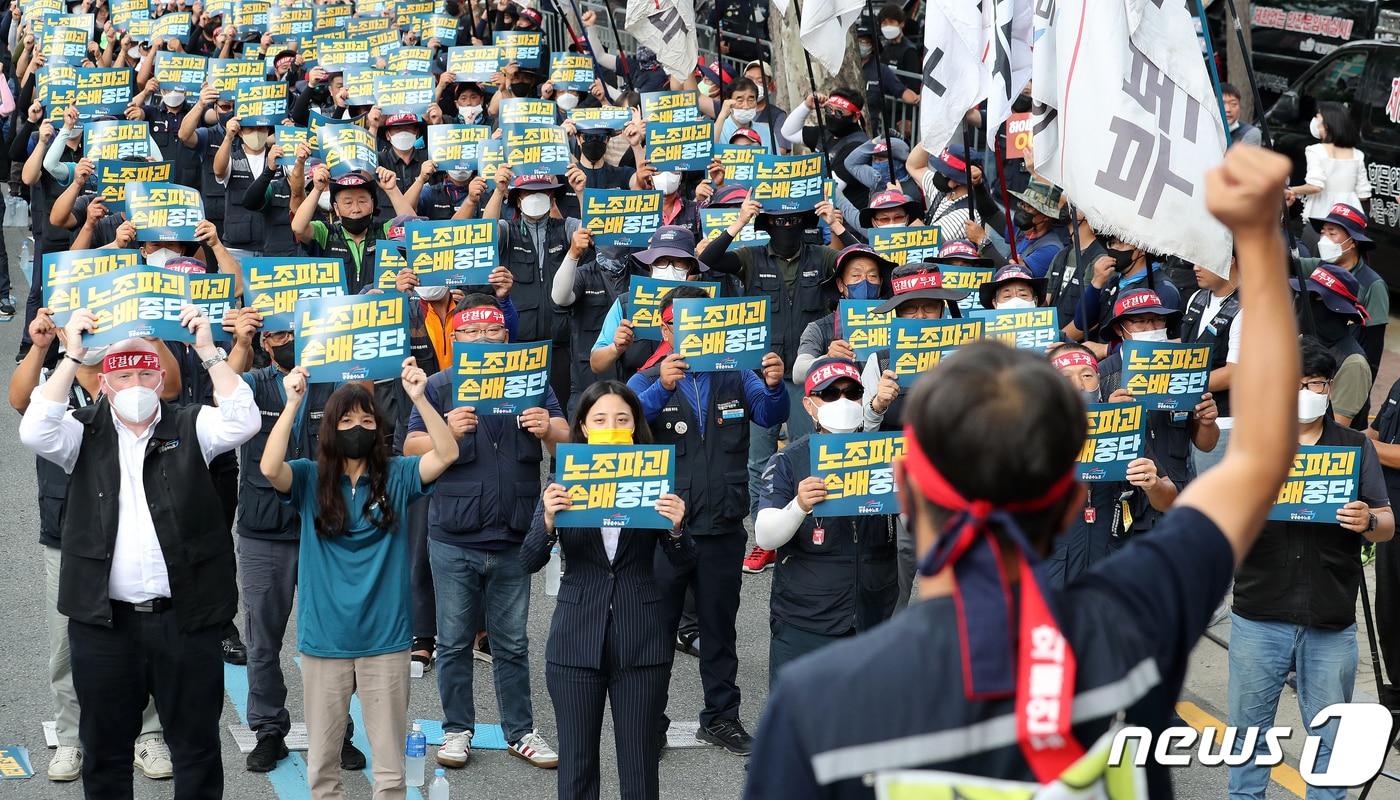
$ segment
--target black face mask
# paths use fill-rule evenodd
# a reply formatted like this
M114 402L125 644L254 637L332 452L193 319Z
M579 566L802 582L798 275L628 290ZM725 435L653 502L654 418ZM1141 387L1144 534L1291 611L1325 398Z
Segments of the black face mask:
M377 430L371 430L361 425L346 429L336 430L336 444L343 457L350 459L362 459L369 455L373 448L378 434Z
M1023 113L1031 110L1033 101L1030 96L1022 94L1017 96L1012 105L1012 111L1015 113Z
M1122 250L1111 247L1106 244L1107 253L1114 261L1114 270L1120 274L1124 274L1131 268L1134 261L1134 250Z
M535 87L534 82L513 82L510 86L511 93L516 97L534 97Z
M782 227L772 226L768 231L773 252L783 256L790 256L797 253L801 246L804 233L803 229L799 227Z
M1347 318L1332 311L1318 298L1309 293L1312 315L1316 328L1317 338L1330 347L1351 334L1350 326Z
M295 354L293 341L289 341L282 344L271 347L271 357L274 362L284 370L289 371L295 367Z
M933 183L936 189L942 193L946 193L952 189L952 181L941 173L935 173L933 179Z
M1036 223L1035 213L1018 208L1013 215L1013 224L1018 231L1025 231L1033 229Z
M833 135L839 138L847 135L856 131L859 127L854 118L843 115L826 115L827 124Z
M597 162L605 155L608 144L606 137L594 136L584 136L580 145L580 151L584 158L591 162Z
M343 228L350 233L357 235L364 233L368 230L372 222L372 215L366 215L368 216L356 218L342 217L341 222Z

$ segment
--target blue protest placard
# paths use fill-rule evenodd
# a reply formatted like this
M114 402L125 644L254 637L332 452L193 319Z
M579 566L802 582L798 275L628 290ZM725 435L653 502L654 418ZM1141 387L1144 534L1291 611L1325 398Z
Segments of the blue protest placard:
M500 48L502 59L506 62L516 62L520 67L538 68L543 66L543 54L544 42L543 33L539 31L516 31L494 31L492 44Z
M432 71L433 63L433 52L431 47L401 47L387 58L387 68L391 73L404 74L427 74Z
M934 367L945 357L964 345L982 338L983 320L894 318L891 322L891 369L895 372L900 386L907 388L926 372Z
M595 76L592 56L586 53L555 52L551 54L550 62L549 79L556 91L568 90L588 92L592 86Z
M700 217L704 239L697 248L697 253L702 252L708 247L709 242L725 231L739 218L741 208L735 207L700 208ZM766 231L757 231L752 220L741 229L739 236L732 240L727 250L733 250L737 248L754 246L759 247L766 246L771 239Z
M275 144L282 146L283 155L277 159L277 166L290 168L294 166L296 161L296 151L299 144L306 144L314 156L317 151L318 144L308 128L292 125L274 125L274 134Z
M311 383L331 383L359 380L377 380L397 377L402 373L404 359L410 355L407 321L407 299L402 295L356 295L352 296L305 298L297 301L295 311L296 363L308 371Z
M47 30L43 46L46 65L80 65L87 57L87 43L91 38L92 30L66 25L56 25Z
M152 20L151 42L159 46L170 40L174 40L180 43L187 41L192 23L192 14L188 12L168 12Z
M376 246L374 262L374 286L384 291L397 291L397 277L399 272L407 267L407 262L402 243L382 239Z
M413 114L421 118L435 101L435 79L430 75L394 74L376 76L374 83L377 103L386 117L396 114Z
M106 161L97 161L95 177L97 184L97 191L110 213L126 213L125 201L127 185L139 182L169 182L172 178L174 161L144 162Z
M496 72L500 71L503 64L500 47L492 46L455 46L448 48L446 71L454 74L456 82L483 82L490 81Z
M604 130L615 131L623 129L631 118L631 110L623 107L605 106L598 107L578 107L568 111L568 119L574 122L576 128L581 132L593 130Z
M909 227L873 228L869 230L871 247L882 256L899 265L923 262L938 257L940 246L940 228L933 226L907 226Z
M355 66L367 66L371 63L370 54L370 42L368 38L354 39L318 36L316 54L319 65L328 72L344 72L347 68Z
M351 106L366 106L375 104L375 82L378 77L387 73L369 66L354 66L346 69L342 76L342 84L346 93L345 102Z
M635 337L642 340L662 341L659 310L660 303L669 291L680 286L696 287L706 291L710 298L718 297L720 284L715 282L676 281L652 278L634 274L630 279L629 290L624 315L632 324Z
M1359 489L1361 453L1359 447L1299 446L1287 477L1267 518L1276 521L1326 524L1337 525L1336 512L1345 505L1357 499Z
M261 61L233 58L210 58L208 62L208 82L219 91L219 100L234 100L238 83L243 80L263 80L266 73L265 66Z
M958 302L958 306L964 313L980 309L979 290L982 284L992 279L993 270L988 268L941 264L940 269L944 288L969 291L968 295Z
M190 304L199 308L210 319L215 339L228 339L222 328L226 315L237 307L237 297L235 293L235 277L230 274L191 274L187 276Z
M754 159L755 171L749 197L759 201L764 212L779 213L813 210L823 198L822 154L796 156L762 155Z
M136 228L137 241L165 241L188 242L196 241L195 227L205 219L202 197L198 190L174 183L133 183L128 188L126 201L128 218Z
M1166 342L1126 341L1121 349L1122 371L1121 387L1129 391L1150 410L1175 411L1192 411L1208 389L1212 344L1197 345Z
M76 286L81 295L81 307L86 307L93 313L95 320L92 332L83 335L84 344L89 347L99 347L138 337L150 337L170 341L193 342L193 334L179 323L180 310L189 302L186 274L155 267L140 265L110 272L85 279Z
M206 56L162 50L157 50L155 56L154 78L159 82L162 91L182 91L190 95L197 94L201 89L208 71L208 60Z
M475 343L454 342L453 347L453 407L471 406L477 415L518 415L526 409L542 406L548 385L551 341L515 344Z
M691 122L648 123L646 127L646 138L645 159L660 171L702 170L709 164L713 151L713 124L708 121Z
M673 523L655 511L655 504L662 495L672 492L675 481L675 445L603 445L559 444L556 456L558 466L554 480L567 489L572 502L572 507L555 515L555 527L672 529Z
M243 259L241 263L244 273L244 306L258 311L263 317L263 331L284 331L293 329L293 313L299 299L340 296L346 293L343 262L337 258L292 258L255 257Z
M1076 463L1076 479L1085 482L1125 481L1128 464L1142 455L1146 434L1146 416L1144 407L1135 401L1126 403L1094 404L1088 405L1088 434Z
M659 191L629 190L584 189L582 200L582 224L592 232L594 247L624 246L637 247L645 246L649 238L661 225L663 194Z
M826 499L814 505L812 515L823 517L890 515L899 513L893 473L893 462L905 454L905 437L900 431L842 434L818 434L811 437L809 446L810 474L823 480L827 492Z
M647 123L696 122L704 120L698 106L699 94L695 91L662 91L641 93L643 119Z
M405 241L408 266L414 270L423 286L454 286L487 284L490 272L499 264L496 220L464 220L430 221L415 220L405 224Z
M360 126L351 124L326 124L317 129L317 141L321 155L333 180L354 171L364 171L374 175L378 167L378 156L373 135Z
M90 250L64 251L43 254L41 259L43 304L52 312L55 323L60 327L64 325L73 310L82 306L84 299L77 287L82 280L140 264L140 252L130 249L92 249Z
M98 121L83 124L84 150L84 157L96 162L101 161L115 161L119 159L148 157L150 153L149 123L143 121L115 120Z
M55 64L50 63L40 69L37 74L36 81L35 96L45 109L45 119L58 123L62 118L65 110L73 101L76 83L76 69L73 65Z
M756 158L766 153L766 149L760 145L735 145L721 142L714 145L714 155L724 167L724 182L748 186L754 179Z
M315 9L308 7L296 7L274 6L270 11L268 22L268 32L277 37L294 37L305 34L312 34L315 30Z
M858 362L865 362L871 354L890 349L890 323L894 316L892 311L878 315L873 311L885 301L879 300L860 300L840 299L838 306L836 337L847 342L853 350Z
M506 162L504 143L501 139L486 139L479 144L478 153L477 174L489 181L494 179L499 167Z
M1043 308L991 310L978 308L972 311L972 316L984 320L983 334L986 338L999 340L1015 348L1045 353L1051 345L1061 340L1061 331L1058 320L1058 310L1054 307Z
M500 110L498 122L500 126L515 125L555 125L555 104L549 101L532 98L518 98L502 98L499 108Z
M452 124L428 125L426 142L429 160L433 161L439 170L477 170L480 145L490 137L490 127L483 125Z
M0 779L28 779L34 775L27 748L16 745L0 747Z
M675 351L685 359L691 372L714 372L761 368L763 356L768 352L771 332L769 298L765 296L711 299L690 298L674 301L674 321Z
M287 116L287 84L283 81L242 81L237 84L235 91L235 116L243 127L270 127L280 124Z
M505 159L515 175L565 175L570 162L570 157L567 142L567 133L563 128L550 125L507 125L502 127Z

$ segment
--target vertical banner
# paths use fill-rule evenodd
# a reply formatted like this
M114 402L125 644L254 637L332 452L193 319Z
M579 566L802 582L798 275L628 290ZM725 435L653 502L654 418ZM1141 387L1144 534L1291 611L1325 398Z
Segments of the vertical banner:
M133 96L133 74L131 68L117 68L80 68L76 70L74 104L77 108L80 119L86 120L101 116L122 116Z
M893 473L893 462L905 455L905 439L902 431L841 434L818 434L811 437L809 449L810 474L823 480L827 492L826 499L815 505L811 514L822 517L890 515L899 513Z
M475 170L478 165L480 145L487 140L491 132L489 126L483 125L453 124L428 125L426 142L429 159L436 163L438 170Z
M1130 341L1122 343L1122 386L1150 410L1171 411L1192 411L1208 388L1212 347L1210 343L1198 345L1163 342Z
M105 121L85 123L82 128L84 139L84 157L95 162L131 158L147 158L150 154L149 123L143 121L109 120Z
M1061 331L1058 319L1058 310L1054 307L1043 308L991 310L978 308L972 311L972 316L983 320L984 327L983 333L986 338L998 340L1016 348L1045 353L1051 345L1061 340Z
M308 371L311 383L330 383L346 381L390 379L401 375L403 360L410 355L405 296L358 295L354 296L309 298L298 300L295 307L296 363Z
M551 341L518 344L474 343L454 342L453 347L453 407L471 406L477 415L518 415L526 409L543 406L548 386Z
M280 81L242 81L237 84L235 91L235 116L243 127L272 127L282 123L287 116L287 83Z
M558 466L555 480L567 489L572 502L571 508L556 514L555 527L672 529L673 523L655 511L655 505L662 495L672 492L675 481L675 445L603 445L559 444L556 455Z
M1127 466L1132 461L1142 456L1146 434L1146 416L1144 407L1135 401L1126 403L1092 404L1088 406L1088 434L1076 463L1076 480L1088 482L1121 481L1126 479Z
M698 106L699 92L692 91L666 91L641 93L643 120L648 123L699 122L703 119Z
M485 220L411 221L405 225L405 238L408 266L414 270L423 286L458 286L487 284L490 272L499 264L497 238L498 228L497 219Z
M155 53L154 77L159 83L162 91L182 91L190 95L194 95L201 91L208 72L208 58L204 56L160 50Z
M769 298L765 296L715 299L688 298L673 302L675 351L685 359L691 372L714 372L761 368L764 355L768 352L771 332Z
M316 131L319 150L333 180L354 171L364 171L374 176L378 166L378 157L373 136L365 129L356 125L338 124L326 124Z
M171 181L174 161L150 162L104 161L96 162L96 172L97 192L102 198L109 212L116 213L126 213L125 201L128 184L146 182L163 183Z
M713 239L726 230L739 218L740 208L734 207L712 207L700 209L701 225L704 239L697 248L697 253L703 251ZM733 239L727 249L732 250L742 247L765 247L771 239L766 231L757 231L752 220L741 229L739 236Z
M567 133L563 128L550 125L505 125L502 129L504 133L504 151L506 163L510 166L516 176L529 175L565 175L570 163L570 156L567 144Z
M982 338L983 324L981 320L940 319L926 320L907 318L896 318L891 321L891 362L900 386L906 388L911 386L925 373L937 365L943 357L952 353L962 346Z
M76 288L82 280L137 265L141 262L138 250L120 249L92 249L85 250L44 253L41 259L43 304L52 312L55 323L60 327L64 325L72 311L80 307L83 302L82 294Z
M1336 525L1336 512L1343 506L1357 499L1359 490L1361 453L1359 447L1299 446L1287 478L1280 491L1268 518L1275 521L1312 523Z
M939 228L934 226L911 226L892 228L873 228L869 230L871 246L876 252L898 265L925 262L938 257L940 248L940 235Z
M585 188L582 199L582 224L593 233L594 247L644 247L651 236L661 225L663 195L660 191L592 189Z
M885 301L879 300L860 300L840 299L838 306L836 338L846 341L854 351L857 361L863 363L874 353L888 350L890 346L891 321L895 318L893 312L878 314L874 310Z
M631 275L629 289L624 315L630 319L636 339L662 342L659 308L660 304L668 292L679 286L687 286L699 288L707 292L711 299L718 297L720 284L715 282L676 281L652 278L640 275Z
M137 266L93 276L84 280L77 287L81 295L81 307L86 307L93 313L95 320L92 332L83 336L84 344L91 348L114 344L130 338L145 337L170 341L193 342L193 334L179 323L180 310L188 303L187 275L157 267Z
M822 154L798 155L796 156L762 155L755 158L755 174L749 197L758 200L766 213L784 213L813 210L823 198Z
M244 281L244 306L258 311L263 317L263 332L293 330L293 314L299 299L338 296L346 294L343 262L337 258L329 259L256 257L243 259Z
M713 124L708 121L695 122L649 123L646 127L646 138L645 159L660 171L676 171L703 170L711 161L713 150Z
M128 188L126 201L128 219L135 225L138 241L161 241L196 242L195 227L205 219L202 197L198 190L173 183L133 183Z

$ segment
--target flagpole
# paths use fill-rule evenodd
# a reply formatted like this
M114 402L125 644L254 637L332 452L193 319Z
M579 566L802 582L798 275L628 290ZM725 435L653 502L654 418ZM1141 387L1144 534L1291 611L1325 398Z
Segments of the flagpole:
M830 143L824 117L823 104L816 99L818 92L813 69L809 53L801 43L799 34L799 44L803 54L812 95L814 108L818 121L818 149L823 155L823 166L826 177L831 178L832 170L830 162ZM792 0L795 12L800 22L802 12L799 0Z
M1005 152L1004 141L1001 146L997 146L997 138L993 135L992 143L996 157L1002 203L1005 212L1007 236L1005 238L1009 246L1011 262L1018 260L1018 256L1014 226L1012 220L1012 214L1007 183ZM1003 122L1003 132L1009 123Z
M603 0L603 6L609 22L618 50L617 56L625 70L623 75L625 83L625 91L630 92L634 88L631 76L634 67L628 61L624 52L609 0Z
M973 138L971 129L964 118L962 132L965 153L963 161L965 174L969 217L972 221L977 222L977 218L972 171Z
M769 133L770 153L773 155L778 155L778 149L776 146L775 116L769 114ZM764 65L766 63L761 56L759 62L761 77L763 82L764 102L767 103L769 99L768 94L768 74ZM767 51L769 60L771 61L773 52L770 45ZM762 49L759 54L762 55Z
M721 107L724 101L725 81L725 69L723 64L722 45L722 24L723 14L717 14L715 18L715 23L716 37L715 44L716 48L714 65L719 79L720 99Z
M556 13L562 21L572 41L577 41L577 37L567 15L557 0L550 0L551 5L554 7ZM585 34L584 38L584 47L587 48L588 54L592 57L592 50Z
M883 66L880 43L881 34L878 29L870 0L865 0L864 11L867 26L870 32L873 45L873 56L876 62L876 88L881 101L875 106L883 132L887 150L887 157L890 163L890 178L894 179L894 154L888 125L885 118L885 97L881 79L881 70ZM969 180L969 192L971 188Z
M1219 110L1221 123L1224 130L1226 146L1228 147L1231 139L1228 120L1226 116L1217 68L1215 61L1215 54L1204 6L1201 0L1195 0L1198 18L1202 27L1202 34L1206 47L1206 63L1213 87Z

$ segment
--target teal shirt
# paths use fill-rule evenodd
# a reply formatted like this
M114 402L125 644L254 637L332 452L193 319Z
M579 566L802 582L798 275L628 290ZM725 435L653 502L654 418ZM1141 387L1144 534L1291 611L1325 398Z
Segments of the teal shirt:
M298 648L304 654L326 658L357 658L407 650L411 644L409 536L407 526L409 504L432 490L422 484L419 471L419 456L390 458L386 492L395 514L395 527L384 532L373 526L363 512L369 488L368 476L362 476L352 491L348 476L341 479L347 510L347 533L332 538L316 534L318 465L312 460L299 459L288 462L294 474L289 496L283 500L299 511L302 525L298 569Z

